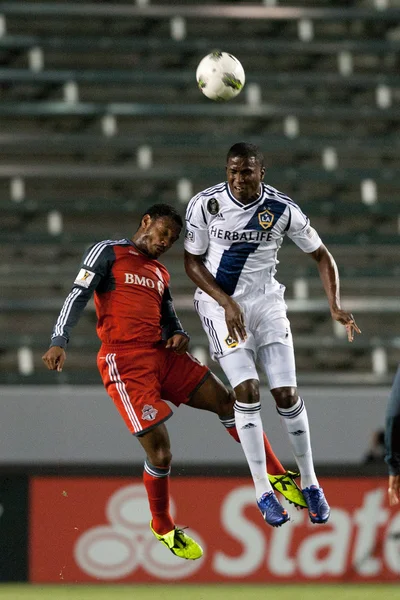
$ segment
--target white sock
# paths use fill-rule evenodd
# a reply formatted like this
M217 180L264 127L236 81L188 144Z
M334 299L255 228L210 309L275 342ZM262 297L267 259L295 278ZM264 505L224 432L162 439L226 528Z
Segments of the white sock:
M234 405L236 429L249 466L255 487L256 495L258 501L264 493L272 491L271 485L268 479L263 434L263 429L260 412L261 408L260 402L253 404L249 404L236 401Z
M319 485L314 469L307 412L303 400L299 397L295 405L287 409L277 407L277 410L281 417L281 422L288 431L290 443L301 475L301 488L303 489L312 485Z

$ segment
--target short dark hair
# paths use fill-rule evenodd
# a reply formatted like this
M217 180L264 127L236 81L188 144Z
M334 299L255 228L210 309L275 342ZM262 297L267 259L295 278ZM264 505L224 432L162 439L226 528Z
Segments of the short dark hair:
M264 157L259 147L254 144L244 142L240 142L233 145L229 150L227 156L227 163L231 157L255 158L262 168L264 165Z
M183 222L182 218L175 208L171 205L164 203L159 203L151 206L144 212L140 220L140 223L144 216L149 215L153 221L154 220L164 217L170 217L181 229L183 226Z

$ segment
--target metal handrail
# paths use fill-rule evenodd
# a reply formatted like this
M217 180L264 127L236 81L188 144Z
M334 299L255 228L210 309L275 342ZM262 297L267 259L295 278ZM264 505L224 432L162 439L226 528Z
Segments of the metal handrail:
M25 50L35 47L57 51L79 52L86 51L110 51L114 52L139 51L160 51L164 52L175 51L194 51L206 53L215 47L215 39L200 37L175 40L170 37L164 36L139 35L131 36L124 34L113 37L105 34L81 36L65 34L61 35L23 34L6 34L0 37L0 48ZM257 57L264 53L281 55L297 53L310 54L336 54L342 51L379 54L389 52L398 52L400 48L400 41L384 39L345 39L327 40L317 39L304 42L297 39L283 39L265 37L257 40ZM250 39L226 37L232 52L254 54L254 40ZM223 36L219 44L226 43Z
M254 105L242 103L223 104L213 103L204 98L195 104L185 103L165 104L147 103L113 102L106 103L98 102L35 101L0 102L0 116L26 116L55 117L60 118L65 116L92 117L110 115L123 117L150 118L167 117L206 118L231 119L235 117L248 118L281 118L289 115L319 120L323 120L336 118L344 121L363 120L372 118L384 121L400 121L400 110L393 108L382 109L369 104L364 104L357 107L350 106L344 103L327 105L323 104L284 104L263 103Z
M372 8L356 8L341 6L337 8L323 7L310 7L282 6L270 7L236 3L232 4L175 5L158 5L152 4L140 5L108 3L61 2L53 3L38 2L36 3L20 1L16 2L0 2L0 13L16 16L43 16L68 17L129 18L133 17L152 18L170 18L178 16L189 18L256 20L262 19L279 21L305 19L329 21L344 21L356 19L363 19L377 21L400 21L400 9L390 8L379 10Z
M0 68L0 81L4 83L28 83L32 85L37 85L53 83L60 84L70 81L88 84L116 84L129 83L137 85L174 86L193 86L195 82L195 74L193 70L178 69L144 70L139 68L127 69L117 69L113 68L105 69L46 69L39 71L21 68ZM350 77L337 72L305 71L280 71L266 70L259 72L249 70L246 74L247 83L257 83L261 85L288 86L314 87L318 85L339 85L347 88L351 87L364 88L386 85L395 87L400 85L400 76L394 72L382 73L353 73Z

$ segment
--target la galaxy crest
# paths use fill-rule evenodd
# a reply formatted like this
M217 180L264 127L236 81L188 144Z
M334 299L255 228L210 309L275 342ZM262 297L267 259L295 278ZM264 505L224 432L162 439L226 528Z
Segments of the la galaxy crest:
M259 213L258 216L259 223L264 230L271 228L272 225L274 220L274 214L266 208L265 210Z
M210 214L214 216L218 214L219 210L219 204L217 200L218 199L212 198L207 202L207 209Z
M226 344L229 348L234 348L238 346L238 342L235 340L229 335L228 336L225 340L224 340Z

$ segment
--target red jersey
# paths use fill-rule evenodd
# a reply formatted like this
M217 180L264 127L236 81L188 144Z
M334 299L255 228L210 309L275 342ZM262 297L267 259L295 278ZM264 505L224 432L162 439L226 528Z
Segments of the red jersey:
M124 239L116 241L102 241L91 247L85 254L73 287L65 301L53 330L52 345L65 347L69 338L70 331L79 318L90 297L94 294L97 318L97 334L103 344L110 345L130 344L135 345L151 345L161 341L164 329L164 338L170 337L175 332L185 333L175 313L169 289L170 276L165 266L141 253L131 240Z

